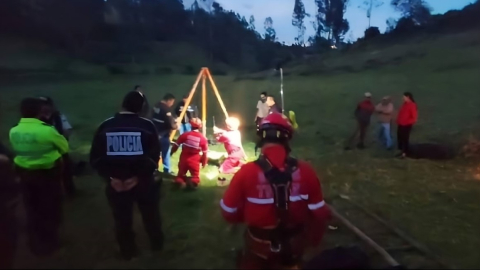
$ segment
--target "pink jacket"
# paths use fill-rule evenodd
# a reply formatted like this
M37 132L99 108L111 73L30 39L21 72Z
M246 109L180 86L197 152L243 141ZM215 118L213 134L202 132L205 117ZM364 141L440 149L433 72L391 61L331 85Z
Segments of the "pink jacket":
M223 143L226 150L229 156L233 155L237 155L241 157L245 156L244 155L242 143L241 139L241 135L240 131L236 130L232 131L225 131L225 130L215 135L217 141Z

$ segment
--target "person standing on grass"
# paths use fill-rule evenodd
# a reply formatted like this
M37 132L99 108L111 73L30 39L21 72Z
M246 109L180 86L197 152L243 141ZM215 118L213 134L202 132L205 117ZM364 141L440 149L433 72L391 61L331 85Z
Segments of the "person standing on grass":
M357 127L355 131L352 136L348 140L346 145L345 150L351 150L351 144L359 134L359 141L356 147L360 149L365 149L365 138L367 130L370 124L371 116L375 110L375 106L372 102L372 94L368 92L364 94L364 100L359 103L356 108L354 113L357 123Z
M190 123L190 120L198 117L198 111L197 106L191 104L187 107L186 111L187 110L183 118L181 119L179 127L179 134L181 135L186 132L192 131L192 127ZM189 95L185 95L180 103L176 106L175 111L177 117L180 117L180 115L183 110Z
M331 214L328 205L324 202L320 181L311 166L305 162L290 157L290 143L294 130L287 117L278 113L272 113L265 118L258 131L261 154L257 161L245 164L233 177L220 203L223 217L227 222L235 224L245 223L247 228L245 235L245 246L238 261L238 269L297 269L302 259L305 250L309 245L317 246L321 241Z
M141 86L140 85L136 85L133 90L142 94L144 98L144 102L142 106L142 109L139 115L140 117L149 118L150 118L150 106Z
M16 214L16 209L18 205L20 189L16 176L15 177L13 162L14 156L4 145L0 143L0 233L0 269L13 269L13 265L15 257L18 237L18 228Z
M263 119L269 114L270 107L268 105L266 101L267 101L267 94L266 92L262 92L260 95L260 100L258 100L256 108L257 108L256 116L255 117L255 121L257 129L258 131L258 128Z
M161 150L161 155L163 166L163 173L167 175L173 175L170 159L170 147L171 143L170 138L171 131L179 129L176 121L172 114L172 107L175 102L175 97L169 93L164 96L162 100L153 107L153 115L152 119L154 124L157 129L160 142Z
M388 96L382 98L382 101L375 107L375 111L377 112L380 124L379 137L380 140L385 147L390 150L392 148L393 144L391 133L391 124L393 116L394 108L393 104L390 97Z
M68 121L67 117L58 110L55 105L53 101L50 97L40 97L40 99L44 101L49 110L51 110L51 117L45 121L56 129L58 133L64 136L68 141L70 136L72 132L72 126ZM73 169L74 165L68 153L62 157L63 163L63 178L62 176L63 183L63 187L67 196L72 197L76 194L76 188L73 179Z
M144 98L142 94L132 91L125 96L122 105L123 109L113 117L106 120L98 127L91 146L90 159L91 165L106 182L106 195L113 213L115 224L115 232L122 258L126 260L130 260L139 254L134 240L135 236L132 228L133 224L133 206L135 201L141 213L145 229L149 237L152 251L160 251L163 247L163 236L159 206L160 192L160 186L154 181L154 172L158 165L160 153L160 146L157 131L152 121L139 117L144 103Z
M16 166L16 170L22 182L24 204L26 209L27 221L28 242L30 249L35 255L42 256L50 255L60 248L59 230L62 219L62 156L68 153L69 149L68 141L53 127L45 122L50 117L51 112L45 105L43 100L36 98L24 98L21 103L21 118L19 123L10 130L10 141L15 154L14 162Z
M400 108L397 119L397 126L398 124L397 134L398 148L401 152L396 156L403 158L407 156L409 152L409 141L410 135L413 125L417 122L418 116L418 111L416 103L413 96L411 92L405 92L403 96L404 102Z

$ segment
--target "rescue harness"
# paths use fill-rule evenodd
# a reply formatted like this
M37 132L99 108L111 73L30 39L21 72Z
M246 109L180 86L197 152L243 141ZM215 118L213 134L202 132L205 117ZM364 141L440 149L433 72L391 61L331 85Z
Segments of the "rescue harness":
M276 211L277 221L277 226L273 229L263 229L251 227L250 226L249 231L254 237L266 240L270 243L270 248L271 252L279 254L283 265L293 265L297 263L299 258L295 258L293 254L290 239L294 236L300 234L303 230L303 226L299 226L292 228L288 226L288 217L290 190L292 179L292 173L298 169L298 162L296 159L289 157L285 160L285 169L281 170L273 166L264 155L261 155L255 162L262 170L265 176L272 188L274 196L274 203Z

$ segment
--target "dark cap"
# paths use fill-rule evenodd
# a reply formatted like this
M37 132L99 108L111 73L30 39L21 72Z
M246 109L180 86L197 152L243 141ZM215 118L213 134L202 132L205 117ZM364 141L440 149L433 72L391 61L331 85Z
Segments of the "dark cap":
M130 112L137 113L141 112L144 102L144 95L136 91L131 91L133 92L126 93L128 94L124 97L122 105L123 109L124 109Z
M41 98L34 98L28 97L30 98L25 98L21 101L20 108L21 117L24 118L36 118L40 113L42 109L45 105L45 101L40 99Z

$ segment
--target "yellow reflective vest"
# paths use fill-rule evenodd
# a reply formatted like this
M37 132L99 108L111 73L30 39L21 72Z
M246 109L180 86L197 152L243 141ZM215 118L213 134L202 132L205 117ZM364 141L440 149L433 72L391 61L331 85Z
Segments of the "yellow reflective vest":
M56 161L64 154L68 153L69 149L68 141L63 136L58 133L54 127L36 118L22 118L18 124L9 131L10 142L15 153L14 163L21 168L34 170L39 169L50 169L54 167Z

